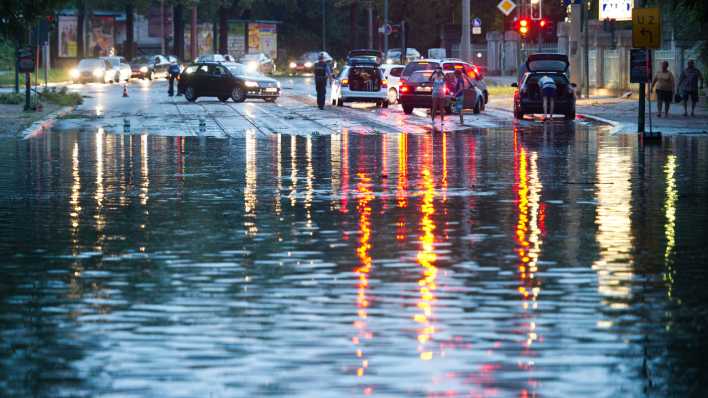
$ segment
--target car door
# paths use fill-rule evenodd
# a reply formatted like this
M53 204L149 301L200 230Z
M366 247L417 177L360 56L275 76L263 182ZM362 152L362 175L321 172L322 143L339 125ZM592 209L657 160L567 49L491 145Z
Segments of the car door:
M478 99L477 86L474 80L463 74L463 77L465 81L464 99L464 103L463 108L466 109L474 109L476 105Z
M207 95L211 95L208 88L209 80L209 65L205 64L200 64L197 69L193 74L190 79L190 83L188 86L192 87L195 92L195 94L200 96Z
M217 96L230 95L231 91L231 88L228 81L229 77L228 73L225 67L221 65L209 65L208 74L208 81L207 86L209 91L208 95L213 96Z

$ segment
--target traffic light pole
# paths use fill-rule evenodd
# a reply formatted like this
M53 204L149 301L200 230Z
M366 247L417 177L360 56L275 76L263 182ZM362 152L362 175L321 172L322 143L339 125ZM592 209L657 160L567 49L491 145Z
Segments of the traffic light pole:
M646 97L645 99L646 83L645 85L646 78L650 78L649 68L650 62L648 54L647 55L647 74L648 76L639 83L639 93L638 116L638 133L643 136L645 131L645 115ZM641 1L641 7L646 7L646 0Z
M460 46L460 57L464 61L469 62L471 58L470 28L470 0L462 0L462 36Z
M388 25L389 21L389 0L385 0L384 3L384 25ZM384 33L384 56L387 56L387 54L389 47L389 35Z

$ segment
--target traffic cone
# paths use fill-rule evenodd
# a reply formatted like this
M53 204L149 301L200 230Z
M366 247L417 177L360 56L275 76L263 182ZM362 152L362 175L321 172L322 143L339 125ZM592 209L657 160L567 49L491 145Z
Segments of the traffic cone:
M125 97L129 97L127 89L127 84L124 84L124 87L122 96Z

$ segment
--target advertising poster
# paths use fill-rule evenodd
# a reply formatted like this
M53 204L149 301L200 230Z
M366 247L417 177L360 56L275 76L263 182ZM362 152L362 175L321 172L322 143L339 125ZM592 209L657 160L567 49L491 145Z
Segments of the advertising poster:
M214 45L213 28L213 24L209 23L203 23L198 25L197 30L197 34L198 42L197 46L198 50L198 55L210 54L214 53Z
M65 58L73 58L77 56L77 16L59 16L57 25L58 31L58 57Z
M185 24L184 27L184 52L185 58L187 58L191 57L191 25L189 24Z
M228 42L228 53L238 59L246 52L245 44L245 23L241 22L229 21Z
M277 59L277 25L273 24L255 23L249 24L248 44L250 53L260 52L264 53L273 59Z
M256 23L250 23L248 26L248 49L249 53L260 52L260 24Z
M89 54L95 57L111 55L114 50L114 17L110 16L95 16L90 19L89 26Z
M148 11L148 37L160 37L161 33L160 26L160 21L161 17L160 6L151 6ZM172 16L172 7L164 6L164 32L166 37L171 37L173 29Z

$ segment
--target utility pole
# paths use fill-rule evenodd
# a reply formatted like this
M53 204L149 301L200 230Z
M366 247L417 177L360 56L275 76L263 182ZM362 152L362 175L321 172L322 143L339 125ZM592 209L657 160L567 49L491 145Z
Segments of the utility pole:
M164 14L164 0L160 0L160 27L161 49L161 54L165 54L165 31L164 27L165 23Z
M368 48L373 50L374 46L374 36L373 15L373 7L371 2L369 2L368 7Z
M389 0L384 0L384 25L388 25L389 23ZM384 55L386 56L387 53L389 48L389 35L388 35L384 33Z
M645 112L646 100L645 93L646 89L645 78L639 84L639 89L638 122L638 133L643 136L645 132ZM650 50L646 49L647 65L647 78L651 79L651 75L649 69L651 65L650 56ZM641 7L646 7L646 0L642 0Z
M197 55L197 5L195 4L192 8L191 22L190 31L191 29L190 36L190 56L191 60L196 59Z
M463 61L469 62L471 58L470 28L470 0L462 0L462 34L460 46L460 56Z
M326 4L325 0L321 0L322 16L322 51L326 51Z

